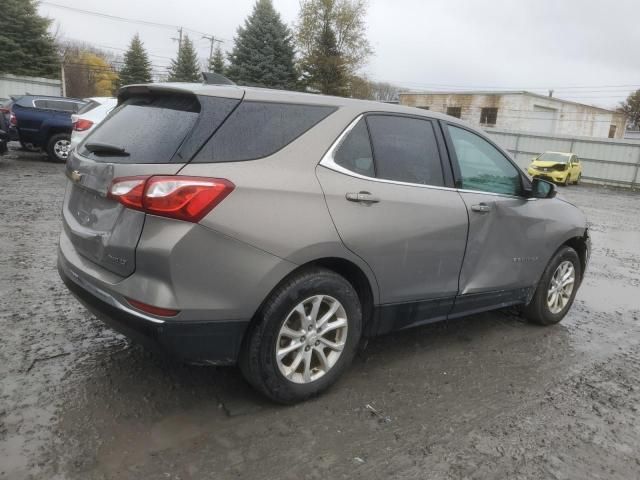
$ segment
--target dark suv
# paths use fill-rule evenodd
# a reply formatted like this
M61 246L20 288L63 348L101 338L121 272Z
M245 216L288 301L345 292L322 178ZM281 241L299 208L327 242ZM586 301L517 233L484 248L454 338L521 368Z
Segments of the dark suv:
M20 142L24 145L30 144L37 148L45 150L48 156L52 161L65 162L71 149L70 140L72 129L71 115L84 106L86 102L80 99L57 97L25 95L17 99L12 106L12 112L14 116Z

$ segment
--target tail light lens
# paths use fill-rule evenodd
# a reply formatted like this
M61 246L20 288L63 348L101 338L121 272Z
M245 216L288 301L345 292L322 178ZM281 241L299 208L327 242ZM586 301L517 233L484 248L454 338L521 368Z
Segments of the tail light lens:
M11 111L10 118L10 124L13 126L17 126L17 119L14 113L12 112Z
M84 119L77 119L73 124L73 130L81 132L89 129L93 126L94 122Z
M113 180L108 193L109 197L118 201L126 207L143 211L150 214L197 223L232 192L235 187L233 183L225 179L178 176L152 176L150 177L124 177Z

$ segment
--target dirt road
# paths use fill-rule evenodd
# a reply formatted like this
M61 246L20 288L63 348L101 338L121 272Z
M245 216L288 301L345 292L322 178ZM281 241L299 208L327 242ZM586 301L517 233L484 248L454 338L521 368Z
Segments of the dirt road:
M59 214L64 189L63 166L45 162L41 156L14 151L0 160L0 479L94 479L361 478L472 479L479 478L632 479L640 476L640 194L586 186L563 188L560 192L585 210L590 220L594 247L588 274L570 314L560 325L548 328L532 326L510 312L495 312L394 334L371 341L345 377L319 399L289 408L271 405L248 388L234 368L188 367L133 346L92 317L66 292L55 271L56 244L60 226Z

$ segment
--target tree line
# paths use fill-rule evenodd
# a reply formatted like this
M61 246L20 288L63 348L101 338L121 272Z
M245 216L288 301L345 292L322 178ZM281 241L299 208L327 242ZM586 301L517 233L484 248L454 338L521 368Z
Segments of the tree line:
M326 94L383 100L391 100L397 97L397 88L390 84L373 82L358 73L373 52L366 35L367 0L301 0L298 18L293 28L286 25L270 0L257 0L251 13L237 30L231 51L224 52L218 44L206 65L206 70L221 74L241 85L315 92ZM0 17L0 73L58 78L64 74L67 95L80 97L110 95L120 86L135 83L148 83L152 81L200 82L202 70L193 41L185 34L179 43L177 53L165 75L157 75L140 36L134 35L122 60L89 44L57 40L49 32L51 20L37 15L37 0L3 0L5 14Z

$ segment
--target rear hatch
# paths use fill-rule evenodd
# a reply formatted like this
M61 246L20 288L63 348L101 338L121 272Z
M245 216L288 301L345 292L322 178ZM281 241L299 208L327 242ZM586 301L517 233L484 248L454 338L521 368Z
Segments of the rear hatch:
M224 98L197 96L193 93L150 86L146 87L131 87L124 90L120 97L119 105L100 126L90 133L69 158L66 169L69 180L63 208L65 232L78 253L89 260L122 277L130 276L135 271L135 250L145 222L145 213L127 208L106 195L114 178L156 175L175 175L187 163L238 103L242 90L230 91L230 95L239 98Z

